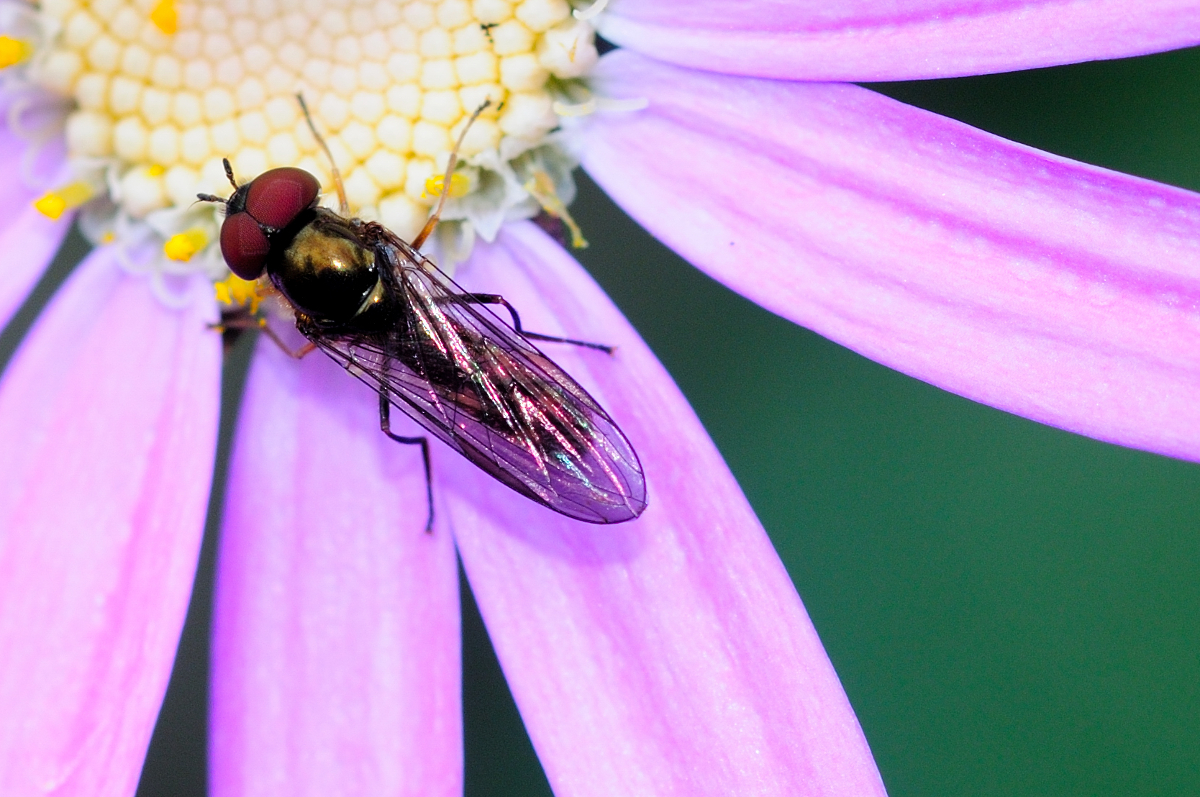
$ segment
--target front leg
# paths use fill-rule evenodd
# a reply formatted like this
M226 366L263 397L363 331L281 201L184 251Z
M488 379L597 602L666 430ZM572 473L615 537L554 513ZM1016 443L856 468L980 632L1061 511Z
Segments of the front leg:
M286 354L295 359L300 359L315 350L316 346L313 342L307 342L298 349L292 350L268 324L265 318L246 315L234 315L224 319L219 324L209 324L209 328L219 333L223 333L229 330L259 330L264 334Z

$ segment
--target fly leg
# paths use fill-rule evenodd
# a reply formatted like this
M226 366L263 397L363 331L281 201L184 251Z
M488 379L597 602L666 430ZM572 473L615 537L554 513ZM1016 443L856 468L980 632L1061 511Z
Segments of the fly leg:
M451 194L452 177L458 161L458 154L468 131L481 114L491 103L491 99L487 99L471 114L459 135L458 139L450 153L447 163L447 167L443 177L437 205L423 228L411 243L412 249L419 251L421 247L434 230L440 218L446 199Z
M308 126L318 144L328 159L335 188L339 201L339 211L342 216L349 216L349 206L342 178L339 170L327 143L315 125L302 93L298 93L296 97ZM226 169L229 170L228 161L226 161Z
M431 478L431 465L428 439L423 436L402 436L392 433L390 429L390 403L386 389L379 391L380 424L382 432L396 442L408 445L421 445L426 481L427 505L427 520L425 528L426 533L432 533L433 513L433 504Z
M222 320L219 324L209 324L209 328L219 333L223 333L229 330L244 330L257 329L263 333L285 353L295 359L300 359L313 351L317 347L310 341L296 350L291 349L268 324L265 318L259 318L243 315L239 316L235 315Z
M595 349L611 355L616 350L614 346L532 332L524 330L517 310L502 296L495 294L468 293L455 296L455 300L475 304L495 304L502 305L510 312L513 322L513 329L524 338L544 341L564 343Z

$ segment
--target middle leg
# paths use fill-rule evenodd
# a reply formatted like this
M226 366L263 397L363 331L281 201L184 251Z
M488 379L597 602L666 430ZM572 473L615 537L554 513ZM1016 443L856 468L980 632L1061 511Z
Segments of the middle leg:
M513 329L523 337L530 339L571 344L599 350L611 355L614 351L615 347L608 345L568 338L548 335L524 330L520 317L515 307L502 296L495 294L473 293L466 293L453 297L457 300L477 304L496 304L504 306L510 312L513 322Z

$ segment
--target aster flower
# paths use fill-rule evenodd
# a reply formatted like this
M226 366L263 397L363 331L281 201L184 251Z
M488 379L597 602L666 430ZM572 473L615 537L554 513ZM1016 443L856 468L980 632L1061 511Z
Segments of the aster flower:
M227 280L212 242L219 219L190 198L222 189L219 156L229 155L243 180L273 165L299 165L328 178L290 94L303 88L344 170L355 211L411 235L438 189L457 193L435 251L469 289L504 293L531 328L617 344L616 358L568 349L553 355L611 410L644 458L652 505L635 525L586 529L507 492L459 459L433 452L438 527L426 537L419 457L379 434L373 394L317 356L296 364L265 345L252 366L233 459L220 553L214 627L211 781L214 792L452 793L461 789L456 550L551 784L561 793L882 793L868 747L791 583L711 442L653 356L577 264L525 219L542 209L565 221L572 155L652 232L737 290L880 360L978 399L1100 437L1188 455L1188 300L1195 196L1031 151L850 86L758 80L695 70L802 79L885 79L1016 67L1169 48L1200 39L1200 8L1159 2L1109 35L1115 3L970 6L954 15L931 3L896 21L856 6L833 18L805 6L615 3L606 18L550 0L348 4L51 3L6 7L11 70L2 95L47 212L67 219L72 206L99 245L46 309L0 382L0 438L14 455L0 465L0 643L8 653L0 680L0 782L5 792L131 792L164 687L187 600L211 478L220 360L213 281L235 302L248 289ZM459 187L430 184L466 110L486 96L505 105L469 136ZM4 232L32 265L2 286L17 302L62 231L31 219ZM595 61L591 21L627 49ZM67 175L48 130L57 113L64 119ZM11 136L4 155L15 170L23 152ZM21 208L32 195L12 188L4 201Z

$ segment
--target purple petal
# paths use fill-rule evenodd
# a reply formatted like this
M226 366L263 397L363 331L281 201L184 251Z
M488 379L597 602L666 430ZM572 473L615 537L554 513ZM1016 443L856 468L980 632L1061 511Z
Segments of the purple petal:
M725 0L614 0L600 19L600 32L612 42L660 60L722 73L775 78L834 81L884 81L982 74L1144 54L1190 46L1200 42L1200 4L1194 0L1140 0L1135 9L1125 0L912 0L900 3L871 0L756 0L742 3Z
M0 249L5 262L0 270L0 328L7 324L52 259L71 225L71 217L51 221L32 206L33 201L46 189L31 187L15 176L21 168L21 158L28 144L15 136L7 126L0 126L0 165L13 176L0 184L0 218L8 221L0 231ZM46 160L57 161L48 171L66 174L61 140L49 144Z
M69 181L71 172L66 166L65 140L60 137L52 139L39 149L4 125L0 125L0 161L8 177L0 183L0 218L7 218L26 209L39 197L54 186ZM35 150L38 156L31 162L27 162Z
M147 280L124 275L109 249L93 252L50 304L20 348L0 384L0 640L4 663L0 673L0 794L133 794L170 671L191 589L209 493L219 411L220 339L204 326L214 313L210 284L200 278L192 285L196 298L185 311L169 310L153 298Z
M391 442L380 432L377 396L318 352L297 363L263 339L252 366L232 462L218 566L213 645L210 780L213 795L461 795L463 778L458 581L452 538L446 530L424 533L427 505L420 449Z
M1200 223L1200 196L1041 153L856 87L737 79L664 66L629 53L612 53L601 69L610 87L649 97L650 107L639 113L594 119L583 164L610 195L661 240L713 276L767 308L890 366L962 395L1036 420L1113 442L1200 460Z
M619 345L615 356L553 343L543 347L605 405L637 447L649 480L649 507L639 520L616 526L592 526L567 519L520 497L462 460L440 462L438 473L462 559L513 694L556 794L867 795L884 792L860 728L788 575L724 463L676 387L634 331L579 265L530 223L507 226L496 244L478 249L464 283L473 290L500 291L519 308L527 328Z
M14 211L13 203L25 204L20 197L32 192L35 197L57 183L59 179L70 180L70 172L64 169L66 158L66 145L64 127L67 109L63 99L29 88L14 88L15 84L0 90L0 161L4 166L6 179L0 183L0 214L6 217Z
M71 170L66 167L66 143L64 129L66 109L62 99L32 91L0 91L0 160L5 166L6 179L0 185L0 214L6 217L15 211L14 203L23 205L50 189L73 179Z

